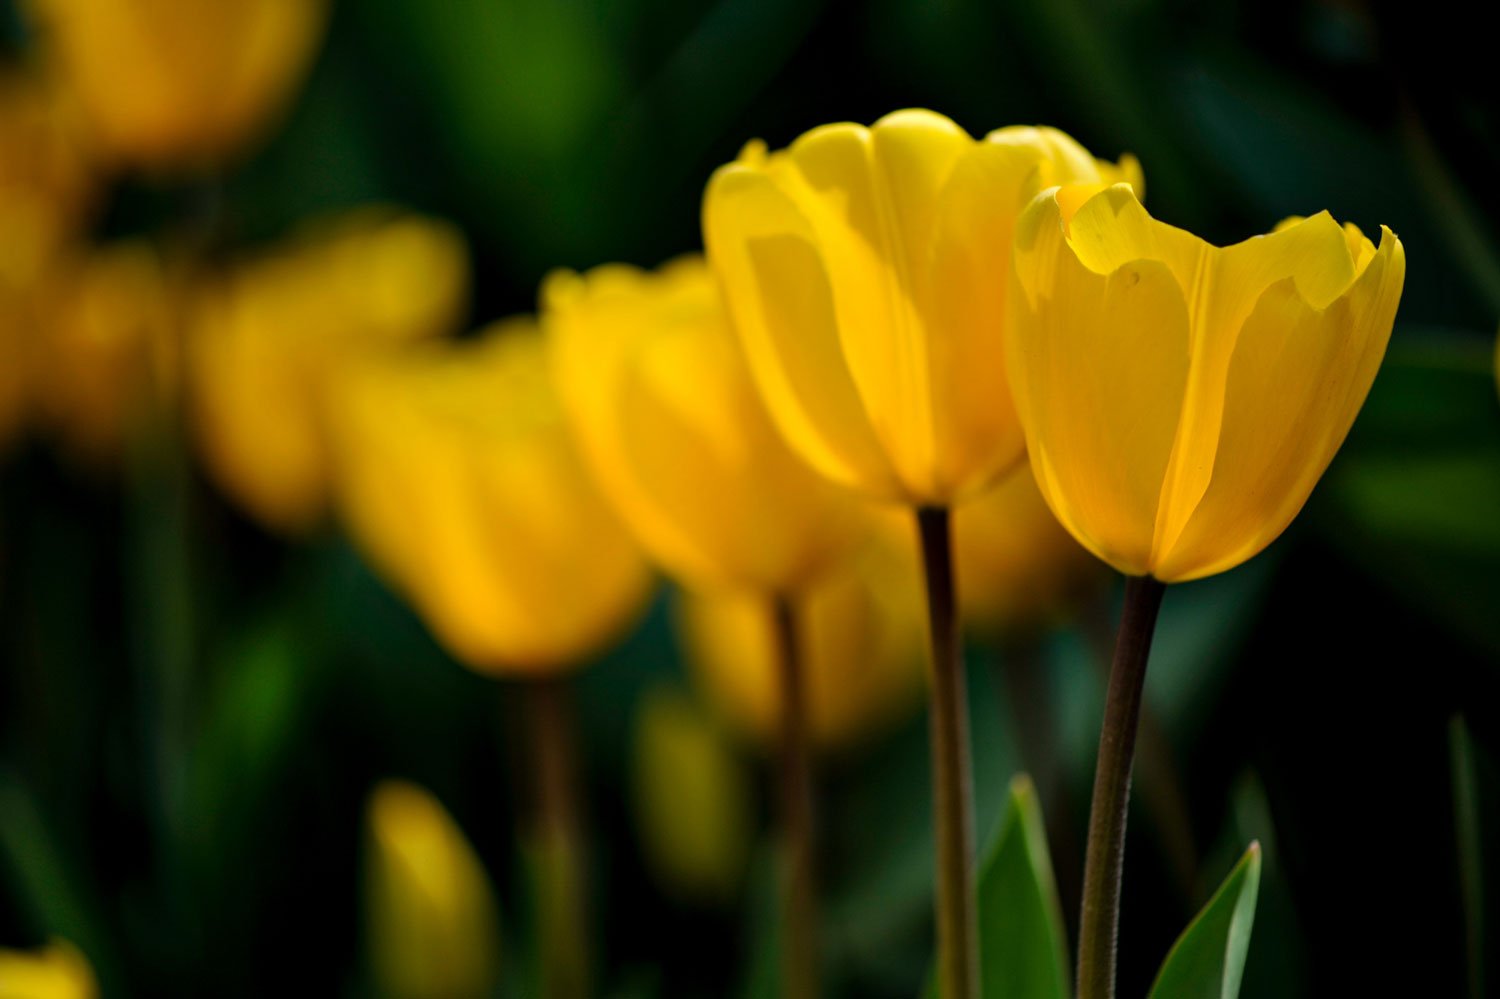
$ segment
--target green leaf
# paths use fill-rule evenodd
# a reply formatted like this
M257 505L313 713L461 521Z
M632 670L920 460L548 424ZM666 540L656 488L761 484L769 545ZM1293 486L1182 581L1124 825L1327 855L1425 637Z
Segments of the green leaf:
M1162 966L1148 999L1235 999L1239 992L1253 923L1261 872L1261 850L1258 842L1254 841L1213 897L1177 940Z
M979 944L984 997L988 999L1066 999L1070 992L1066 935L1036 790L1027 776L1019 775L1011 782L1008 813L995 844L984 861L978 887Z
M977 905L982 992L985 999L1067 999L1071 992L1066 934L1037 794L1030 778L1023 773L1011 779L1006 816L984 860L978 882ZM939 999L935 973L930 973L922 994L925 999Z

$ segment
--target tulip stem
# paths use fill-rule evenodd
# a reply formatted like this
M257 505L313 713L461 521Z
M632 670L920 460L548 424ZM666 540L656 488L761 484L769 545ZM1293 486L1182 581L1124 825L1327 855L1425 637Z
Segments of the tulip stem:
M929 615L931 708L929 712L936 834L936 908L939 989L943 999L976 999L978 992L977 926L974 869L974 820L966 687L960 648L948 509L929 507L918 509L916 516L921 546Z
M589 938L585 896L584 855L581 827L578 763L576 757L574 713L568 681L565 677L538 677L524 682L527 720L531 741L531 769L535 779L533 824L538 939L540 959L541 995L550 999L582 999L590 993Z
M781 702L780 765L781 817L785 856L782 886L783 995L793 999L814 999L819 993L817 930L818 916L815 864L813 797L807 721L805 674L799 644L796 612L790 598L778 597L773 606Z
M1078 999L1114 999L1122 870L1133 757L1144 691L1144 682L1155 625L1165 586L1150 577L1132 577L1127 580L1124 605L1107 691L1092 798L1081 909L1078 963Z

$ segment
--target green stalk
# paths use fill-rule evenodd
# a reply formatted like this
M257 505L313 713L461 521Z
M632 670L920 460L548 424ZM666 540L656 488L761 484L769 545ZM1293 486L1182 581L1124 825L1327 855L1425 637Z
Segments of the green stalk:
M936 909L939 988L942 999L976 999L979 993L974 855L974 812L968 728L967 696L959 640L949 514L946 508L920 508L916 516L921 545L929 615L931 705L929 710L936 837Z
M575 738L575 722L567 678L541 677L526 681L524 688L535 785L533 838L541 994L545 999L584 999L591 994L591 953L585 897L585 868Z
M1150 647L1165 585L1148 577L1131 577L1127 582L1124 606L1107 693L1092 799L1082 899L1077 981L1079 999L1114 999L1121 882L1132 765Z
M804 668L798 642L796 614L790 599L778 598L773 605L781 702L780 788L783 847L786 852L782 885L783 995L791 999L813 999L820 993L817 948L818 908L816 885L812 778L808 735Z

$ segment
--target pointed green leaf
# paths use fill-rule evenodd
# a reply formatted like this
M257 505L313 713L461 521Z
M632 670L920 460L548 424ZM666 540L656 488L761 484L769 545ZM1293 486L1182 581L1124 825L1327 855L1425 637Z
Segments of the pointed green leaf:
M1038 799L1030 778L1020 774L1011 783L1009 809L998 838L984 862L978 888L978 910L983 994L989 999L1066 999L1070 992L1066 936Z
M1258 842L1254 841L1218 890L1174 944L1159 973L1148 999L1235 999L1239 991L1252 928L1261 872L1261 850Z

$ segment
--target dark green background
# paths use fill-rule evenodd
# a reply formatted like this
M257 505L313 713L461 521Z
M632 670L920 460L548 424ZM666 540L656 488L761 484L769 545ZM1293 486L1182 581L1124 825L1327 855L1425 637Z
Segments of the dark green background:
M278 136L225 182L225 221L232 244L269 240L307 214L381 198L450 217L465 227L476 261L475 322L530 308L546 270L620 259L648 265L697 246L699 195L709 172L753 136L781 146L812 125L928 105L978 133L1013 122L1059 124L1101 155L1138 154L1154 214L1224 243L1324 207L1372 232L1385 222L1403 238L1409 277L1388 359L1349 442L1290 534L1248 567L1168 593L1149 689L1189 802L1196 885L1180 891L1153 822L1137 808L1127 860L1121 976L1123 995L1141 995L1171 941L1251 836L1266 845L1266 877L1244 990L1246 997L1465 994L1464 883L1494 919L1499 857L1459 856L1449 734L1458 715L1472 733L1476 813L1459 822L1478 843L1500 843L1500 418L1491 360L1500 296L1500 142L1492 40L1455 0L1412 3L1027 0L1015 3L631 2L343 0L310 83ZM369 987L359 944L359 826L365 793L383 775L415 777L451 807L503 889L508 955L517 962L526 936L510 809L526 767L506 689L454 666L336 536L286 548L246 523L192 472L185 493L148 474L102 483L81 478L31 444L0 466L0 944L31 944L61 932L91 954L111 995L363 994ZM622 778L634 698L647 683L681 674L662 606L626 646L581 679L605 983L632 994L737 995L764 932L765 865L732 910L701 913L670 904L640 866ZM824 780L833 981L848 996L913 996L928 964L925 742L919 718L888 740L828 768ZM1101 692L1086 641L1066 631L1042 646L1068 793L1048 817L1063 885L1077 868ZM971 658L982 837L990 833L1018 755L1012 709L990 672L997 652L977 646ZM131 184L116 192L105 233L157 231L193 200L185 192ZM172 549L186 540L191 581Z

